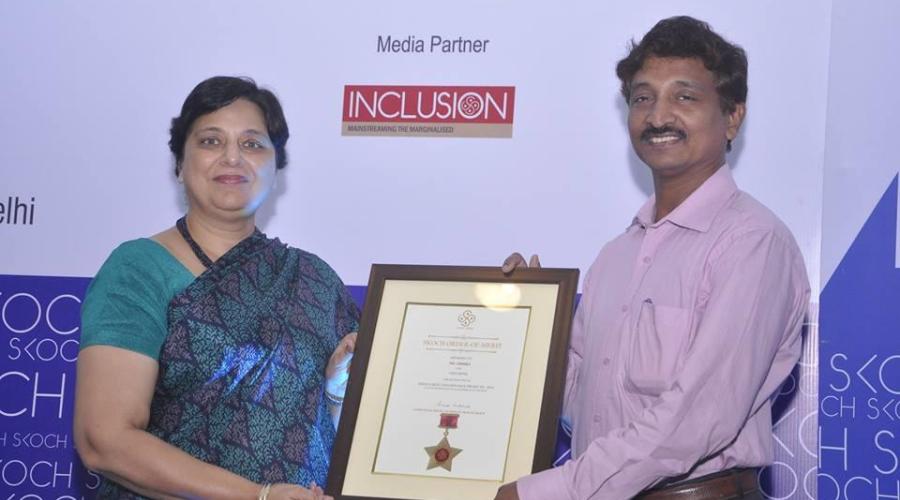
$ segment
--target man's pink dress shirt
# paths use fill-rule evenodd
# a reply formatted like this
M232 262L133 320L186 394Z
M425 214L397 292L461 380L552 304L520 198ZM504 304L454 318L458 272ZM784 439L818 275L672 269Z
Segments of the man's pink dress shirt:
M626 232L603 247L586 276L572 331L563 417L573 424L573 459L559 467L520 479L516 487L521 499L627 499L667 478L683 476L695 477L735 467L765 466L773 460L771 401L801 355L801 324L811 295L802 257L791 233L775 215L737 187L726 164L665 218L654 223L655 202L653 197L643 206Z

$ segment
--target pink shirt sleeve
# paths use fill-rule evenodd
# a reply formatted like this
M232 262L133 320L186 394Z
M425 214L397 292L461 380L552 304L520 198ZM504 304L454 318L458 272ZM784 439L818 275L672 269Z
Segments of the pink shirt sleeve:
M775 392L792 369L800 354L802 318L809 301L809 288L803 264L795 245L768 231L755 230L737 236L709 260L710 269L706 276L710 294L681 371L671 389L663 393L629 424L596 438L578 457L557 468L520 479L516 488L521 499L567 498L574 499L629 498L665 478L679 476L689 471L702 459L712 456L734 441L749 419ZM573 343L584 333L573 329ZM571 370L569 384L577 381ZM567 401L573 391L567 387Z

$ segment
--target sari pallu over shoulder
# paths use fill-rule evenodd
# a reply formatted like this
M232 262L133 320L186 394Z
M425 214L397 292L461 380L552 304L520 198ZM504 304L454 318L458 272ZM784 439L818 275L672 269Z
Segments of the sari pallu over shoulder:
M311 481L325 485L335 431L323 397L324 373L328 359L345 333L357 330L358 310L334 271L315 255L290 247L257 231L226 253L168 304L168 334L159 357L159 375L152 404L148 431L200 459L257 482L287 482L307 486Z

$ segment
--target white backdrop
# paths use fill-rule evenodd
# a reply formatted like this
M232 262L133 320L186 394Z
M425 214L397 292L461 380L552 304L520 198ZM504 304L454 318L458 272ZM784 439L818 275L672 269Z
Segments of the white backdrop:
M584 1L559 3L455 2L452 7L425 8L420 2L330 4L307 2L157 2L25 2L7 5L0 21L0 89L1 132L8 142L0 151L6 195L36 197L33 227L0 226L3 244L0 273L90 277L116 243L168 228L182 211L166 144L169 121L193 85L213 74L249 75L276 91L284 104L293 136L288 145L291 162L281 178L278 196L263 210L262 229L326 258L348 284L365 285L371 262L494 265L513 250L540 253L546 265L586 268L602 244L622 231L652 188L644 166L632 155L614 66L631 38L639 38L660 18L685 12L703 19L747 50L750 60L749 114L731 157L739 184L785 219L804 251L812 279L817 281L830 5L819 1L722 3L712 2L617 4ZM341 137L340 126L343 85L357 84L510 85L517 87L513 139ZM378 35L491 39L486 52L479 54L377 54Z

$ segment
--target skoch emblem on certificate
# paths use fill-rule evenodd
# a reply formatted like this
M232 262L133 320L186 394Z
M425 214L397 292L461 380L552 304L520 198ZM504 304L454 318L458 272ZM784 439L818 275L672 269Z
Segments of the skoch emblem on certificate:
M461 314L457 318L461 328L466 329L471 329L471 326L475 323L477 319L475 315L472 311L467 309Z
M437 467L441 467L448 471L452 471L452 460L463 450L450 446L448 439L449 429L456 429L458 425L459 414L441 413L440 420L439 428L444 428L444 435L437 445L424 448L429 457L427 469L432 469Z

